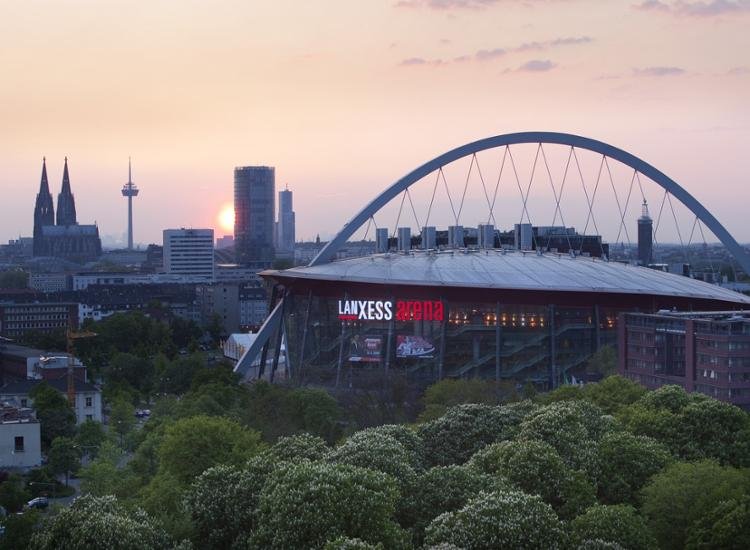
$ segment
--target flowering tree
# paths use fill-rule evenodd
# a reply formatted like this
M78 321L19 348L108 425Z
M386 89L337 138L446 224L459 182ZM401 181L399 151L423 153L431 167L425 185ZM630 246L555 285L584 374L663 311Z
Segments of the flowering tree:
M473 550L497 550L522 548L535 549L556 549L566 547L567 538L564 527L551 507L536 496L531 496L519 491L501 491L489 493L482 493L458 511L445 513L435 518L426 530L426 544L433 545L444 543L453 544L460 548L469 548Z
M303 461L297 463L282 463L269 477L261 493L257 513L257 528L250 540L250 546L275 549L298 548L320 548L340 536L356 538L371 544L383 543L386 548L402 548L406 546L407 536L392 519L399 495L394 479L383 473L348 465Z
M373 430L358 431L350 437L340 446L331 451L328 456L328 460L335 463L352 465L379 471L391 475L402 484L412 481L416 474L411 464L411 456L400 442L393 437Z
M38 550L55 550L62 548L73 550L127 550L136 548L145 550L172 548L171 542L162 528L142 510L126 511L113 496L102 497L82 496L74 501L70 508L65 508L48 520L42 529L32 537L31 548Z
M657 548L656 540L643 520L632 506L626 505L595 505L590 508L582 515L574 519L571 524L573 537L575 541L598 540L614 543L627 550L645 550Z
M274 445L269 450L269 454L278 460L287 460L292 461L300 459L317 460L321 459L328 453L329 449L326 443L321 437L305 433L293 435L292 436L280 437Z

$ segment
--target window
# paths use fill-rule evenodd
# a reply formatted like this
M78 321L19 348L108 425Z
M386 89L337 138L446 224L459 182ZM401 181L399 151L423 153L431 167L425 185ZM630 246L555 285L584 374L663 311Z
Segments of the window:
M86 420L90 420L93 421L93 415L91 414L87 414L86 416Z
M93 401L92 397L86 397L85 400L85 406L88 407L92 407L93 405Z
M27 408L27 400L26 398L22 398L20 401L21 407L25 408L26 406Z
M24 452L24 437L22 436L15 436L14 441L14 452Z

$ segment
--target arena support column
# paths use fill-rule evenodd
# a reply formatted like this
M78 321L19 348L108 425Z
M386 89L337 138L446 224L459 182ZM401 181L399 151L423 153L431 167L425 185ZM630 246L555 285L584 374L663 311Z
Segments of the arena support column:
M556 357L556 334L555 311L555 306L551 303L548 308L549 321L549 379L550 391L556 388L558 384L558 379L559 377L557 372Z
M496 348L495 357L495 378L496 382L500 382L501 364L501 359L502 341L500 321L500 303L496 301L495 316L495 350Z

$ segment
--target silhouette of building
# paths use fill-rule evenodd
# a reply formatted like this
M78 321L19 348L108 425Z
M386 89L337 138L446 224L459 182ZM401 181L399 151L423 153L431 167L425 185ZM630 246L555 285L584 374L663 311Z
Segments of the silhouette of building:
M72 193L66 156L61 191L58 196L57 224L55 224L54 208L47 177L46 166L46 159L43 159L43 166L39 192L37 195L34 213L33 248L34 257L44 256L60 258L76 262L85 262L97 259L102 253L98 227L94 225L84 225L78 224L77 220L74 195Z
M183 229L167 229L163 231L163 253L164 267L167 274L188 276L200 280L214 281L214 234L213 229Z
M131 172L131 163L129 157L128 170L128 182L123 187L121 191L122 195L128 199L128 249L133 250L133 214L132 205L133 197L138 196L139 190L132 181Z
M647 266L653 262L653 221L649 214L646 200L644 199L642 207L642 215L638 220L638 261L640 265Z
M277 256L282 256L293 257L295 244L295 213L293 210L293 193L288 188L278 192L279 204L278 219L276 223L276 238L275 243Z
M275 257L274 246L275 182L275 168L266 166L247 166L234 168L234 203L235 217L234 238L236 259L237 263L261 268L270 267Z

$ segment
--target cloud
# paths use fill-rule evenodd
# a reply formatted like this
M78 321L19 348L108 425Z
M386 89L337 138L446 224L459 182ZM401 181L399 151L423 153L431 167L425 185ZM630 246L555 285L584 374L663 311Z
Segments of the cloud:
M517 71L524 72L546 72L551 70L556 67L556 64L549 60L542 60L534 59L524 63L518 67Z
M430 65L434 66L443 65L444 63L443 59L438 59L428 60L421 57L413 57L402 60L399 64L401 66L425 66Z
M399 0L393 6L400 8L427 8L437 10L451 10L456 9L473 10L484 9L498 3L501 0Z
M502 48L497 48L489 50L480 50L475 53L475 58L480 61L487 61L499 58L506 54L506 50Z
M563 37L541 42L537 41L525 43L522 44L513 50L517 52L540 51L555 47L573 45L578 45L593 42L592 38L588 36L581 36L579 37Z
M633 6L637 10L667 13L678 16L695 17L712 17L730 14L735 14L750 13L750 0L673 0L668 2L659 0L645 0L640 3Z
M652 67L648 67L640 69L635 69L633 73L637 76L656 77L673 76L683 75L686 71L683 69L678 67L662 66L656 66Z

